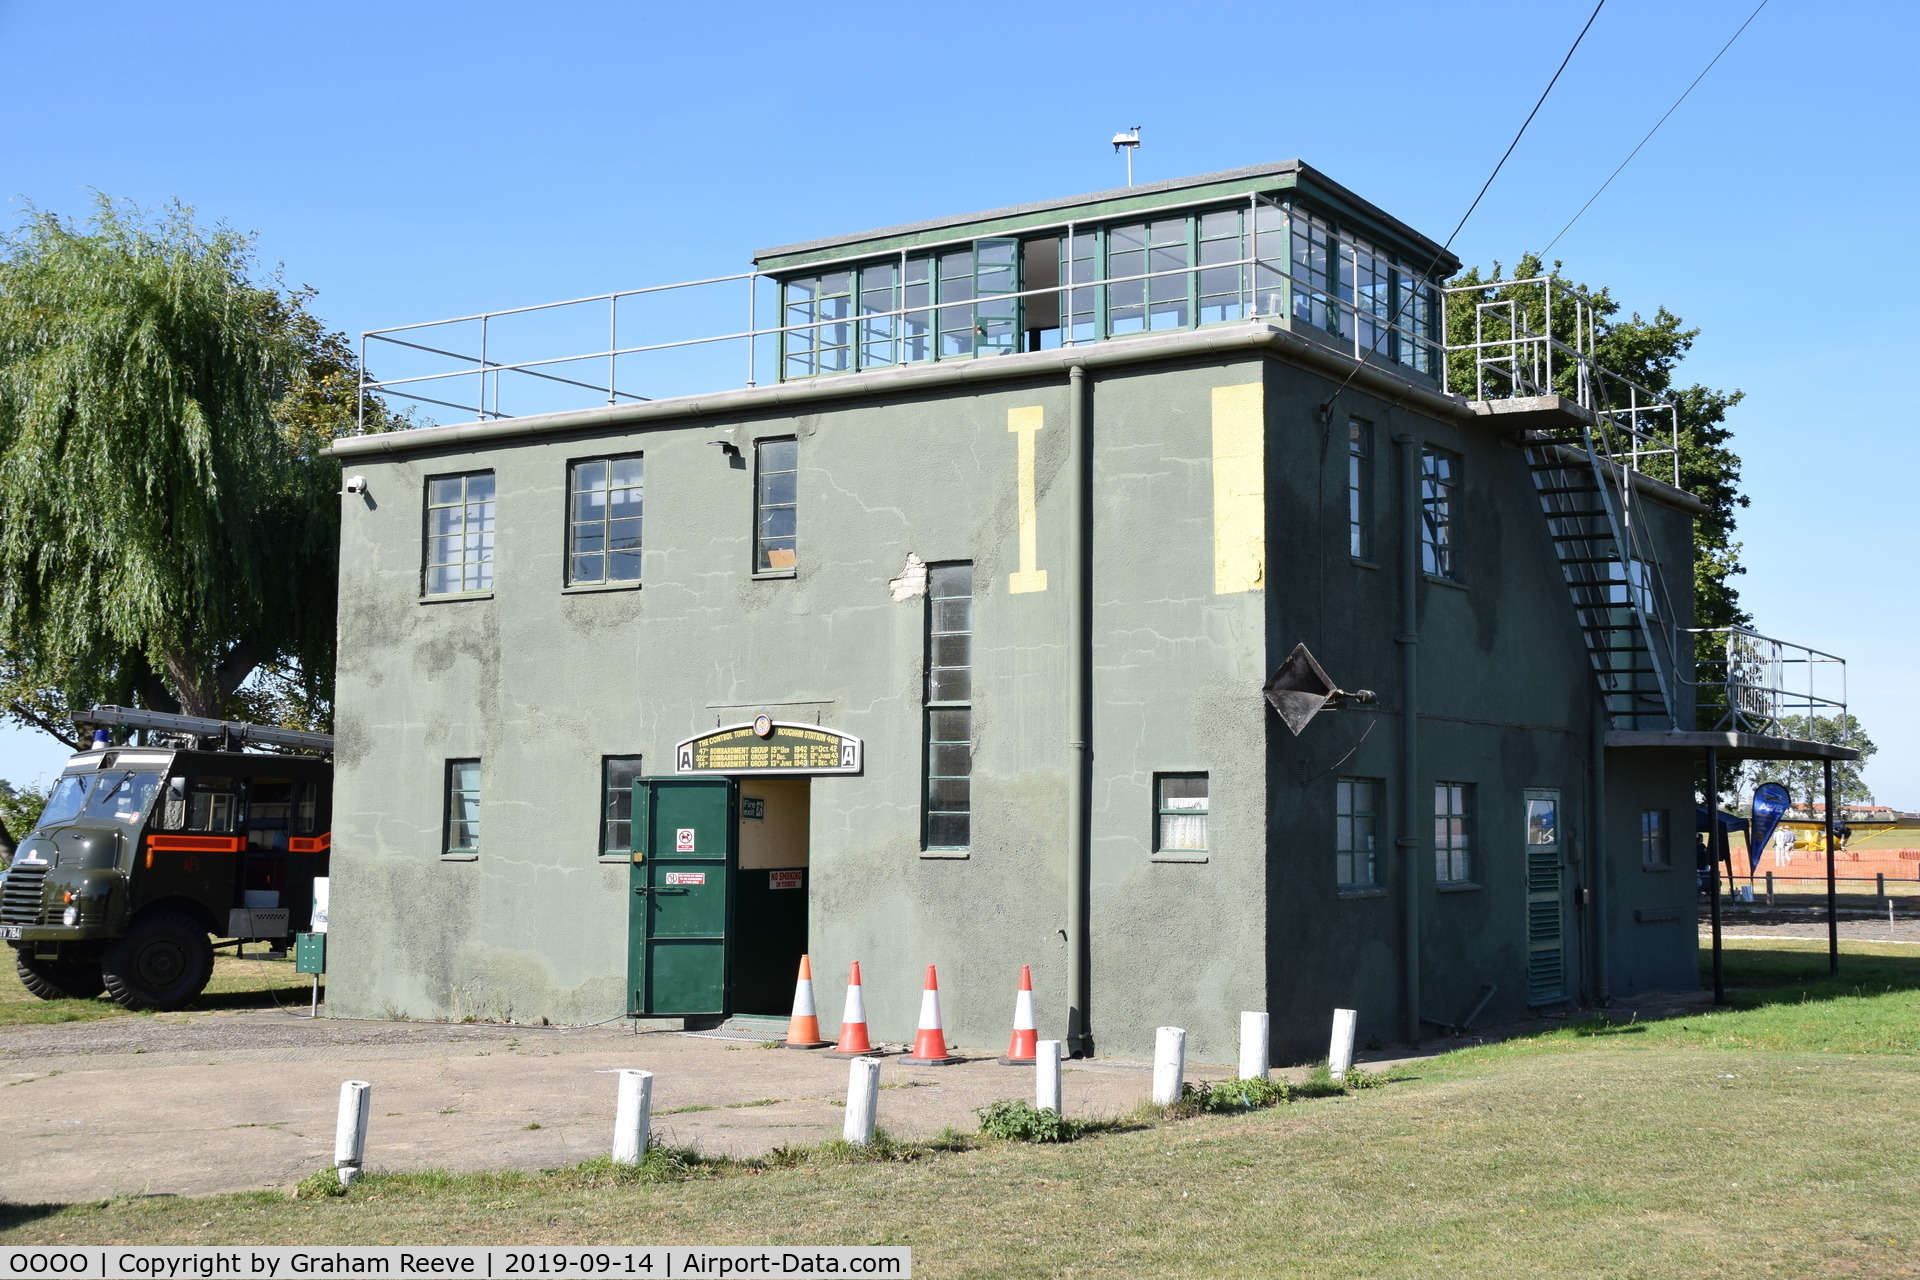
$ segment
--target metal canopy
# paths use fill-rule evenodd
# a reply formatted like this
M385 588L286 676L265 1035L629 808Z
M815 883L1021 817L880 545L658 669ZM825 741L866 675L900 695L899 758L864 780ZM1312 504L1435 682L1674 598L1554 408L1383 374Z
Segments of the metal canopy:
M1696 753L1709 748L1730 759L1812 760L1853 761L1860 759L1859 751L1822 742L1743 733L1707 731L1673 732L1614 730L1606 734L1605 744L1608 748L1681 750Z

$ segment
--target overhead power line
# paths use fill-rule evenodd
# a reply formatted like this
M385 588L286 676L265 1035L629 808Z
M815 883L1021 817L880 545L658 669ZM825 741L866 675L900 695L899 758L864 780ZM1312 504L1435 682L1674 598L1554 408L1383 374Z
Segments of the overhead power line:
M1544 257L1612 183L1691 93L1694 89L1766 6L1769 0L1762 0L1716 54L1620 164L1560 230L1541 252Z
M1588 19L1568 49L1560 64L1475 197L1449 236L1421 274L1422 279L1428 278L1483 199L1552 91L1607 1L1599 0ZM1413 292L1407 289L1384 328L1379 330L1374 342L1376 350L1380 340L1396 327ZM1320 412L1323 421L1330 420L1332 406L1358 373L1360 365L1356 364L1354 369L1321 407Z

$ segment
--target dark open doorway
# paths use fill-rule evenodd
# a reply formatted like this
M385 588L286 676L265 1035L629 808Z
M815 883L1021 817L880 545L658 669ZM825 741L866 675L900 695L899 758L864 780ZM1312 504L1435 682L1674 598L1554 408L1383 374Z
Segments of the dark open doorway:
M799 960L808 945L810 778L748 777L739 781L739 836L732 940L733 1009L735 1013L785 1016L790 1012Z

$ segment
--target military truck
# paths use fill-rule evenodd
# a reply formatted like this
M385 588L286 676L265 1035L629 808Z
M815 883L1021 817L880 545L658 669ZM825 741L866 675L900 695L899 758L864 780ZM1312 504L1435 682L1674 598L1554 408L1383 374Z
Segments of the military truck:
M78 724L103 726L92 748L70 757L35 828L20 841L0 891L0 940L13 946L18 975L29 991L43 999L109 997L129 1009L173 1010L197 998L211 976L216 939L281 945L311 924L315 880L329 873L332 736L115 707L101 707L75 719ZM143 745L116 745L107 740L111 728L140 729ZM255 744L311 753L298 755L246 750Z

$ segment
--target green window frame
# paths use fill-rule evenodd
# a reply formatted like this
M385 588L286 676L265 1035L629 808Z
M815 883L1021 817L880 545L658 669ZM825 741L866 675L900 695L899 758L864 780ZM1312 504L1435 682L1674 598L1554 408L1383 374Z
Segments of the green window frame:
M569 464L569 486L567 585L603 585L640 582L644 514L644 455L633 454L576 461Z
M756 441L755 568L756 573L791 573L797 569L797 438L781 437Z
M1210 779L1206 772L1156 773L1153 778L1155 810L1154 851L1156 855L1173 855L1187 857L1207 854L1209 847Z
M492 590L495 546L496 486L493 471L427 478L423 554L423 595L442 596L488 592Z
M1378 838L1381 816L1379 802L1384 784L1382 780L1373 778L1344 777L1336 780L1336 884L1340 890L1368 890L1378 888Z
M599 854L603 857L630 858L632 851L632 791L634 782L643 775L642 756L602 756L601 785L603 801L601 812Z
M443 821L443 855L478 855L480 844L481 759L476 758L447 759L445 767L445 805Z
M968 561L929 565L926 618L926 680L924 710L926 753L926 778L923 811L923 851L963 851L970 848L972 724L973 565Z
M1640 819L1640 836L1642 868L1653 870L1669 870L1672 866L1669 811L1650 808L1642 811Z
M1471 831L1472 783L1438 782L1434 788L1434 848L1436 881L1441 884L1463 884L1472 882L1472 835Z
M1460 479L1460 455L1429 445L1423 448L1421 480L1422 513L1421 526L1423 571L1430 575L1453 581L1460 580L1456 533L1457 501Z

